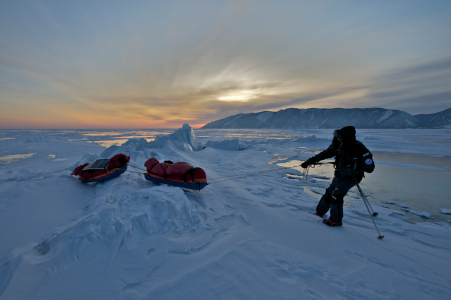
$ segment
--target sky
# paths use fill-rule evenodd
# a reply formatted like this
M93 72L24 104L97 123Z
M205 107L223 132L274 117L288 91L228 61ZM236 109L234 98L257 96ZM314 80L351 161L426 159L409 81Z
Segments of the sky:
M184 122L196 127L235 114L279 110L287 108L359 108L378 107L403 110L411 114L435 113L451 107L451 1L356 1L247 0L227 1L206 0L92 1L0 0L0 128L179 128Z

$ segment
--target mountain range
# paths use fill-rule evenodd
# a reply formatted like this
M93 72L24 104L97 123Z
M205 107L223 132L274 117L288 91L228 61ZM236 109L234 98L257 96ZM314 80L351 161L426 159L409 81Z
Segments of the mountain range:
M393 110L381 108L362 108L344 109L340 108L330 109L322 109L312 108L306 109L288 108L277 112L265 111L255 113L239 114L215 121L209 123L202 127L205 129L296 129L300 128L313 129L327 129L340 128L351 125L357 128L376 129L428 128L451 128L451 108L445 110L437 113L413 115L400 110Z

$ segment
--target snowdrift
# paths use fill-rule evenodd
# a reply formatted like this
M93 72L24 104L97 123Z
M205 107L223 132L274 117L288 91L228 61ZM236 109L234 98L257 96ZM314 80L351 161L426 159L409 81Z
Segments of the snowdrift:
M162 148L171 144L175 146L178 149L188 151L194 151L201 150L195 136L193 129L189 125L185 123L181 128L177 130L173 133L168 135L160 135L156 137L154 141L150 142L147 147L150 148Z
M135 190L132 184L123 181L119 184L113 185L101 190L89 212L83 217L69 225L60 229L54 234L28 249L21 249L12 254L0 268L1 281L0 286L0 297L4 292L16 272L20 272L22 267L33 266L45 270L54 275L66 273L68 269L72 269L76 264L81 264L85 269L89 270L93 266L83 265L83 261L95 257L100 264L95 266L108 269L114 264L119 252L130 251L136 248L153 237L160 237L167 236L176 239L190 232L200 233L210 226L211 220L206 220L204 213L200 212L194 203L188 199L182 190L164 186ZM148 248L148 256L155 249L154 245ZM10 294L4 295L7 300L12 296ZM61 289L55 285L54 290ZM92 274L88 271L84 275ZM66 299L71 298L68 294Z
M143 151L147 147L148 143L146 139L142 138L131 138L126 142L121 145L122 147L137 151Z

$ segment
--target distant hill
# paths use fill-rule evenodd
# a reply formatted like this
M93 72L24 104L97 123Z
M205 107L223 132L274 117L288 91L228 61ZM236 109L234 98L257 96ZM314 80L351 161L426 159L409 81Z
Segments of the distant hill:
M339 128L351 125L357 128L378 129L425 128L451 128L451 108L438 113L430 114L411 115L403 111L379 108L329 109L315 109L317 108L303 109L290 108L276 112L265 111L256 113L240 114L232 116L209 123L202 127L206 129L294 129L302 128L315 129L328 129Z
M451 108L438 113L430 114L421 114L413 116L420 122L420 127L429 128L451 128Z

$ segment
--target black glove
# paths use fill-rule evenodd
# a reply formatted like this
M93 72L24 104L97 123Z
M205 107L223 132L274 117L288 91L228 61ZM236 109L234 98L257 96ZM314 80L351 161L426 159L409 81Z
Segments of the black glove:
M302 163L301 166L303 168L307 168L308 166L316 163L316 160L313 158L309 158L309 159Z

